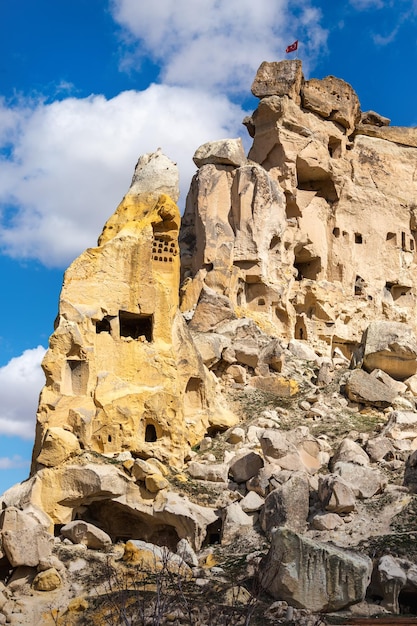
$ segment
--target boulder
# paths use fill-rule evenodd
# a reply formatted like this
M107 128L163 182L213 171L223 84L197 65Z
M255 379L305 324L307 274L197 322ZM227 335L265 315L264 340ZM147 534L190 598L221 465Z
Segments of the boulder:
M368 440L366 444L366 451L369 457L372 462L380 462L383 460L392 460L394 457L395 450L389 438L385 436L380 436Z
M300 60L284 60L277 62L263 62L258 69L251 88L252 94L258 98L262 98L273 95L282 96L288 96L297 102L300 102L300 91L303 78L302 71L302 65Z
M404 323L396 322L376 321L370 323L362 338L361 347L361 354L363 362L363 367L369 372L375 369L383 370L393 378L397 380L404 380L415 374L417 370L417 341L414 332L411 327Z
M316 472L322 465L322 458L320 445L310 433L306 427L300 427L292 431L283 431L275 429L266 429L259 439L263 453L267 462L276 463L283 469L307 471L310 473Z
M265 499L263 498L254 491L249 491L243 499L239 503L243 511L247 513L252 513L261 509L265 503Z
M47 592L56 590L62 585L62 581L59 574L55 568L51 568L44 571L39 572L34 579L32 584L33 588L37 591L43 591Z
M219 482L226 483L228 478L228 466L225 464L208 464L195 461L191 461L188 466L188 472L191 477L195 479L213 482Z
M384 555L379 560L377 567L377 579L383 595L383 600L382 605L389 611L396 614L400 613L399 601L398 600L400 591L405 585L407 581L407 575L398 562L392 555Z
M217 293L212 289L205 287L201 292L194 314L189 324L190 330L201 333L205 333L214 329L226 321L237 319L231 301L226 296Z
M414 440L417 436L417 413L405 411L392 411L389 415L388 421L382 431L382 435L392 440L398 441L406 439L410 439Z
M246 163L246 157L241 138L235 139L227 139L205 143L198 148L194 154L193 160L197 167L199 168L206 164L227 165L238 167Z
M40 524L31 517L14 507L9 507L2 512L0 518L0 523L2 546L3 551L11 565L15 568L20 566L37 567L40 561L50 557L54 542L53 536L46 531Z
M321 543L298 534L287 528L277 528L272 533L270 549L261 567L260 580L261 586L276 599L284 600L293 606L308 609L314 612L330 612L339 610L364 600L372 570L372 562L367 556L338 548L329 544Z
M365 405L383 408L390 406L394 402L397 392L373 377L365 371L356 369L349 376L346 381L345 388L346 394L351 401Z
M227 545L233 543L234 540L248 529L253 527L253 521L251 517L245 513L238 502L234 502L225 508L223 512L223 521L221 537L221 541L222 545Z
M338 474L329 474L324 476L319 476L318 495L320 500L325 510L334 513L349 513L355 509L356 501L353 490L350 485L343 480Z
M162 490L168 488L169 484L165 477L159 472L154 473L146 476L145 479L145 485L147 490L152 493L157 493Z
M343 439L331 460L331 469L339 462L343 462L354 463L363 466L368 466L370 461L367 454L358 443L350 439L347 438Z
M326 531L334 530L344 524L343 520L338 514L334 513L317 513L311 520L311 527L315 529L315 530Z
M265 504L261 512L260 522L263 530L269 534L275 526L285 526L301 533L305 528L309 510L309 484L306 472L294 472L289 479L289 480L269 493L265 500Z
M350 486L355 496L362 499L369 498L379 493L383 492L387 484L387 479L378 469L359 465L355 463L339 461L333 465L333 472L339 475L346 484Z
M92 549L100 550L110 546L112 543L110 536L99 528L90 523L85 522L81 520L76 520L63 526L60 531L63 536L71 541L75 544L82 544Z
M264 461L260 455L254 452L247 452L235 459L233 459L230 465L229 472L234 481L238 483L243 483L255 476L264 465Z

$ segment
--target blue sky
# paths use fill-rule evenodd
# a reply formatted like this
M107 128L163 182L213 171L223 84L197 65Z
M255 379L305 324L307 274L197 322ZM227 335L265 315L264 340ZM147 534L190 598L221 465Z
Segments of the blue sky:
M357 91L363 110L372 109L392 119L392 125L417 126L416 89L417 47L417 0L325 0L163 0L0 0L0 291L2 295L0 311L0 492L27 476L33 440L37 399L44 381L40 365L56 315L63 271L84 248L95 244L104 223L127 190L138 155L160 148L180 166L182 205L195 168L191 159L195 149L205 141L240 136L249 148L249 139L241 121L258 103L250 94L250 86L260 62L285 59L285 47L296 39L300 40L299 53L306 78L333 74L349 82Z

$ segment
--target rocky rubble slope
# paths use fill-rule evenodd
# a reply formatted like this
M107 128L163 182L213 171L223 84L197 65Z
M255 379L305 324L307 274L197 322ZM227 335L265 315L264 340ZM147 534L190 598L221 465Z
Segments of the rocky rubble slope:
M415 549L417 500L417 342L415 334L414 164L416 160L414 130L390 128L386 119L372 111L362 115L354 89L336 77L304 81L299 61L262 65L252 87L261 104L246 125L255 141L247 159L240 140L223 140L199 147L194 158L198 171L192 183L182 224L178 209L178 171L161 151L139 158L130 189L106 225L96 247L85 251L66 271L56 324L43 365L47 381L40 397L31 476L2 495L0 521L0 624L202 624L296 624L310 626L348 622L354 616L417 614L417 553Z

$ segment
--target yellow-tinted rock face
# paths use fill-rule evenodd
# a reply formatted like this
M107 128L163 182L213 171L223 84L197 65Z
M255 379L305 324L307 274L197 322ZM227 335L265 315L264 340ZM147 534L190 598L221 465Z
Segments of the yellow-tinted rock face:
M50 346L43 363L46 381L40 400L33 460L35 469L41 465L54 466L82 449L105 454L127 450L142 458L155 457L175 465L182 464L186 449L201 439L209 425L214 383L203 364L178 309L179 277L178 233L180 218L176 204L178 175L174 164L159 152L139 159L131 188L105 226L96 248L86 250L67 270L61 294L56 329L50 339ZM154 193L148 188L153 183L162 193Z

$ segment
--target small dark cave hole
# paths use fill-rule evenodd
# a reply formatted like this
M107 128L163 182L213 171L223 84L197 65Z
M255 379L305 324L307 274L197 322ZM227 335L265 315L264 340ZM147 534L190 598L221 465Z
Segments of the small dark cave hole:
M105 333L111 333L111 328L110 321L108 317L104 317L102 320L98 320L96 323L96 334Z
M155 426L152 424L148 424L146 425L145 434L145 442L156 442L157 440L157 434Z
M409 591L401 591L399 595L400 614L407 615L417 615L417 593Z
M219 518L207 526L206 532L206 536L203 543L203 547L206 547L210 545L216 545L221 543L222 525L222 520Z

